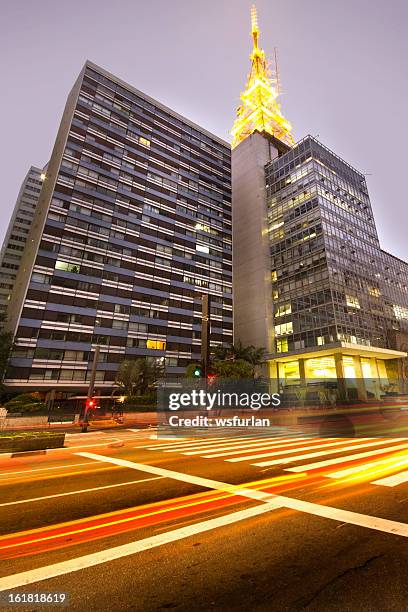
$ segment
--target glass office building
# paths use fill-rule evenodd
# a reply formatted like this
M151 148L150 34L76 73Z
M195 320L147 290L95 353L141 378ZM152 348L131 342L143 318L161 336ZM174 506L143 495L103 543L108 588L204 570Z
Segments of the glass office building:
M0 329L3 324L3 320L6 315L7 306L10 300L20 263L25 247L37 205L42 185L42 170L36 167L32 166L25 177L20 189L17 199L4 239L2 248L0 252Z
M189 363L200 358L201 299L203 293L211 294L211 346L232 342L231 150L227 143L88 61L69 95L49 165L27 248L25 252L9 312L9 328L15 332L16 343L5 382L9 387L69 390L87 388L95 346L100 345L100 360L97 371L97 389L111 389L119 366L125 358L150 357L163 364L169 375L182 374Z
M387 380L393 377L402 346L395 338L407 331L408 324L406 264L381 250L364 175L359 172L309 135L265 166L267 218L267 231L270 249L271 283L273 306L274 362L282 379L337 377Z

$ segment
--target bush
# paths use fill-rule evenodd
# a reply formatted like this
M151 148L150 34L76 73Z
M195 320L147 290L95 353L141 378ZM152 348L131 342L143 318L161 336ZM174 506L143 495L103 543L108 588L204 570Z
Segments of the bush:
M246 361L242 359L237 359L233 361L215 361L212 365L212 372L222 378L231 379L253 379L253 370L251 365Z
M129 396L125 399L124 406L133 405L145 405L154 404L156 401L156 397L152 395L139 395L135 396Z
M44 411L46 410L46 406L44 402L43 402L39 393L25 393L17 396L8 401L4 406L8 412L13 413L28 413Z

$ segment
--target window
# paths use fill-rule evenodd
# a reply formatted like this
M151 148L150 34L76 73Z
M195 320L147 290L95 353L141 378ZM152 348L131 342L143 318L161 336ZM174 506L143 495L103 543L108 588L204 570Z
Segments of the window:
M165 365L168 366L172 366L174 367L178 365L178 359L175 357L166 357L165 360Z
M155 264L160 265L167 267L169 267L171 264L171 260L166 259L159 257L156 256L155 259Z
M346 301L347 305L351 307L356 309L360 309L360 306L359 301L356 297L348 295L346 295Z
M34 357L35 359L56 360L62 360L63 358L64 352L63 350L43 348L39 347L35 349L35 353Z
M112 323L112 328L116 329L120 329L124 330L127 329L128 325L128 323L129 322L125 321L114 319Z
M159 244L158 244L156 248L156 250L167 254L172 254L172 248L170 247Z
M287 352L288 350L288 339L286 338L282 339L280 339L276 341L276 348L278 353L283 352Z
M137 338L128 338L127 341L127 347L130 348L146 348L146 340Z
M282 316L287 314L291 314L292 310L291 309L291 304L289 303L285 304L283 304L278 307L276 311L275 316L276 317Z
M143 332L147 332L147 325L145 324L134 322L130 322L129 325L129 331L136 331Z
M398 305L394 304L393 307L394 314L396 319L408 319L408 308Z
M79 264L75 264L67 262L60 261L56 261L55 268L61 270L70 272L79 273L80 272L80 268Z
M210 247L206 246L200 244L197 244L196 247L196 251L204 253L209 254L209 248Z
M144 146L149 147L150 147L151 141L143 137L139 137L139 143Z
M51 280L52 277L48 275L34 272L31 278L31 282L45 284L50 284Z
M146 348L150 349L161 350L165 350L166 348L166 343L165 341L157 340L150 340L148 339L146 343Z
M282 335L289 334L293 333L293 323L291 322L287 322L289 323L284 323L279 325L275 325L275 334L278 335Z

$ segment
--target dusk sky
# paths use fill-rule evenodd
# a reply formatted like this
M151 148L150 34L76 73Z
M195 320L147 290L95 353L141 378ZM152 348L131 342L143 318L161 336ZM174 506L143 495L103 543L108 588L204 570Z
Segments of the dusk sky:
M1 196L0 245L21 183L30 165L44 166L50 155L67 95L87 58L221 137L230 140L229 133L249 68L250 38L250 0L148 0L72 0L65 2L54 0L2 0L0 5L1 109ZM406 0L288 0L257 0L262 46L270 57L276 45L279 50L283 113L292 123L296 140L310 133L367 176L369 190L382 246L404 260L408 254L406 232L408 218L405 188L408 133L406 114L408 94L407 73L408 39L406 32L408 5Z

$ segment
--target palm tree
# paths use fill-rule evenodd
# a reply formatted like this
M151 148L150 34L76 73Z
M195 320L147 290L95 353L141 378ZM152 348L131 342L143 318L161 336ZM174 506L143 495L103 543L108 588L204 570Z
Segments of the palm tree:
M251 364L253 377L255 374L256 367L263 363L266 353L266 349L262 347L255 347L254 345L244 346L240 339L236 344L232 344L228 346L221 346L216 348L213 355L215 361L238 360L243 360Z
M247 347L246 360L251 364L253 376L255 377L256 367L262 364L265 360L266 349L262 347L256 347L252 345Z

